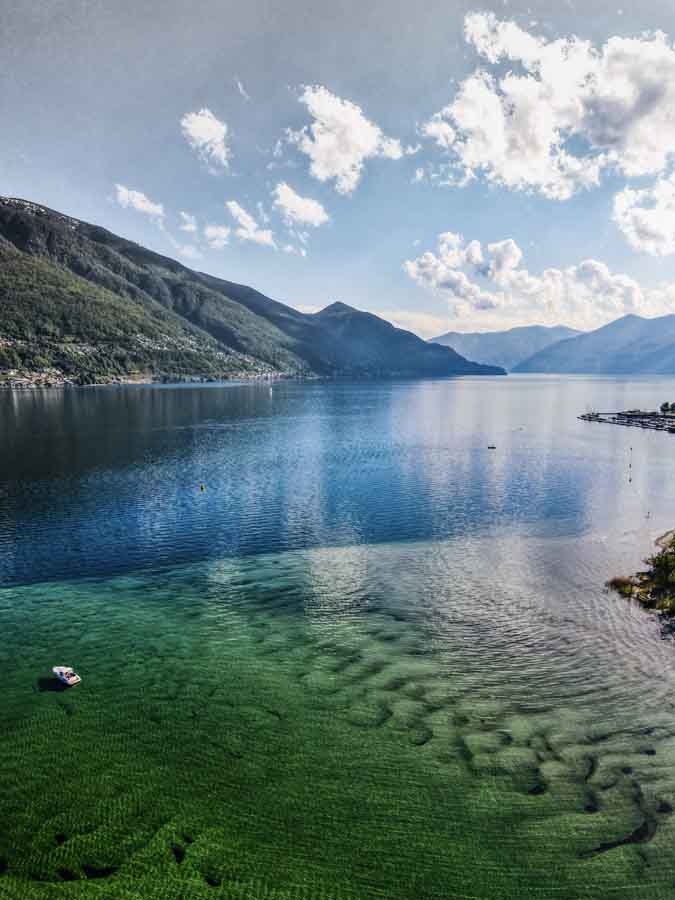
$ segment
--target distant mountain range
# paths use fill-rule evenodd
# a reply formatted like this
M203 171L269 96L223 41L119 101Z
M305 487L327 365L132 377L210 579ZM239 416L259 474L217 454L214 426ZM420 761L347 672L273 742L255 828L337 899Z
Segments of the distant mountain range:
M503 369L468 361L450 348L434 345L373 315L336 302L316 314L303 314L252 289L193 270L105 230L27 201L0 197L0 378L12 376L83 383L125 379L134 375L168 379L189 377L212 378L281 373L295 375L391 377L504 374Z
M675 374L675 314L654 318L643 318L636 315L627 315L596 330L561 341L547 347L514 367L513 371L525 373L613 374Z
M632 374L675 374L675 314L656 318L645 318L630 314L591 332L581 332L562 326L548 328L541 326L530 326L490 333L464 333L450 332L432 340L450 347L473 361L501 366L515 373L603 374L611 375Z
M532 326L517 327L504 331L480 333L468 333L450 332L432 339L432 343L439 344L450 347L463 356L473 361L502 367L510 370L534 354L559 341L580 334L577 330L563 326L548 327L536 325Z

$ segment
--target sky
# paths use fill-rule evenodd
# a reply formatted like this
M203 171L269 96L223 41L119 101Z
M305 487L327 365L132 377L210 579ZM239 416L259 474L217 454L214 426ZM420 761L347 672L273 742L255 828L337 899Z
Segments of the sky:
M633 3L567 0L487 3L428 0L421 5L393 0L246 1L107 0L5 0L0 7L0 194L28 199L97 224L196 268L252 287L308 313L338 300L375 313L426 338L448 331L488 331L533 323L593 329L629 312L650 317L675 312L675 4L667 0Z

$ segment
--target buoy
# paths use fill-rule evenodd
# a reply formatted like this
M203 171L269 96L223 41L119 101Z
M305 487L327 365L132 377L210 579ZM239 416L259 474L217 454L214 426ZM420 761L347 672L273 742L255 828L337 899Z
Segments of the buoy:
M200 484L200 491L203 492L205 491L205 486L202 482L202 484Z

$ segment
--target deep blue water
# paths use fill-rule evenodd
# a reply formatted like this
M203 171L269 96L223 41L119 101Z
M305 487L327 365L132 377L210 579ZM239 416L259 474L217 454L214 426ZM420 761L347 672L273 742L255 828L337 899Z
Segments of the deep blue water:
M105 574L203 559L309 547L440 539L483 532L573 535L632 527L642 550L659 527L671 527L675 490L669 477L675 453L675 437L577 421L577 415L589 408L613 409L654 405L675 394L675 381L513 376L429 381L280 383L214 386L91 388L0 394L0 584Z

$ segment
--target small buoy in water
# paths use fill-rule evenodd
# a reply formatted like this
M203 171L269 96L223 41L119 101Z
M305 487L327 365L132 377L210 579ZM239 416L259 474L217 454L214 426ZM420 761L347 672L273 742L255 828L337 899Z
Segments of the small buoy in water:
M202 482L202 484L200 484L200 491L203 492L205 491L205 486Z

